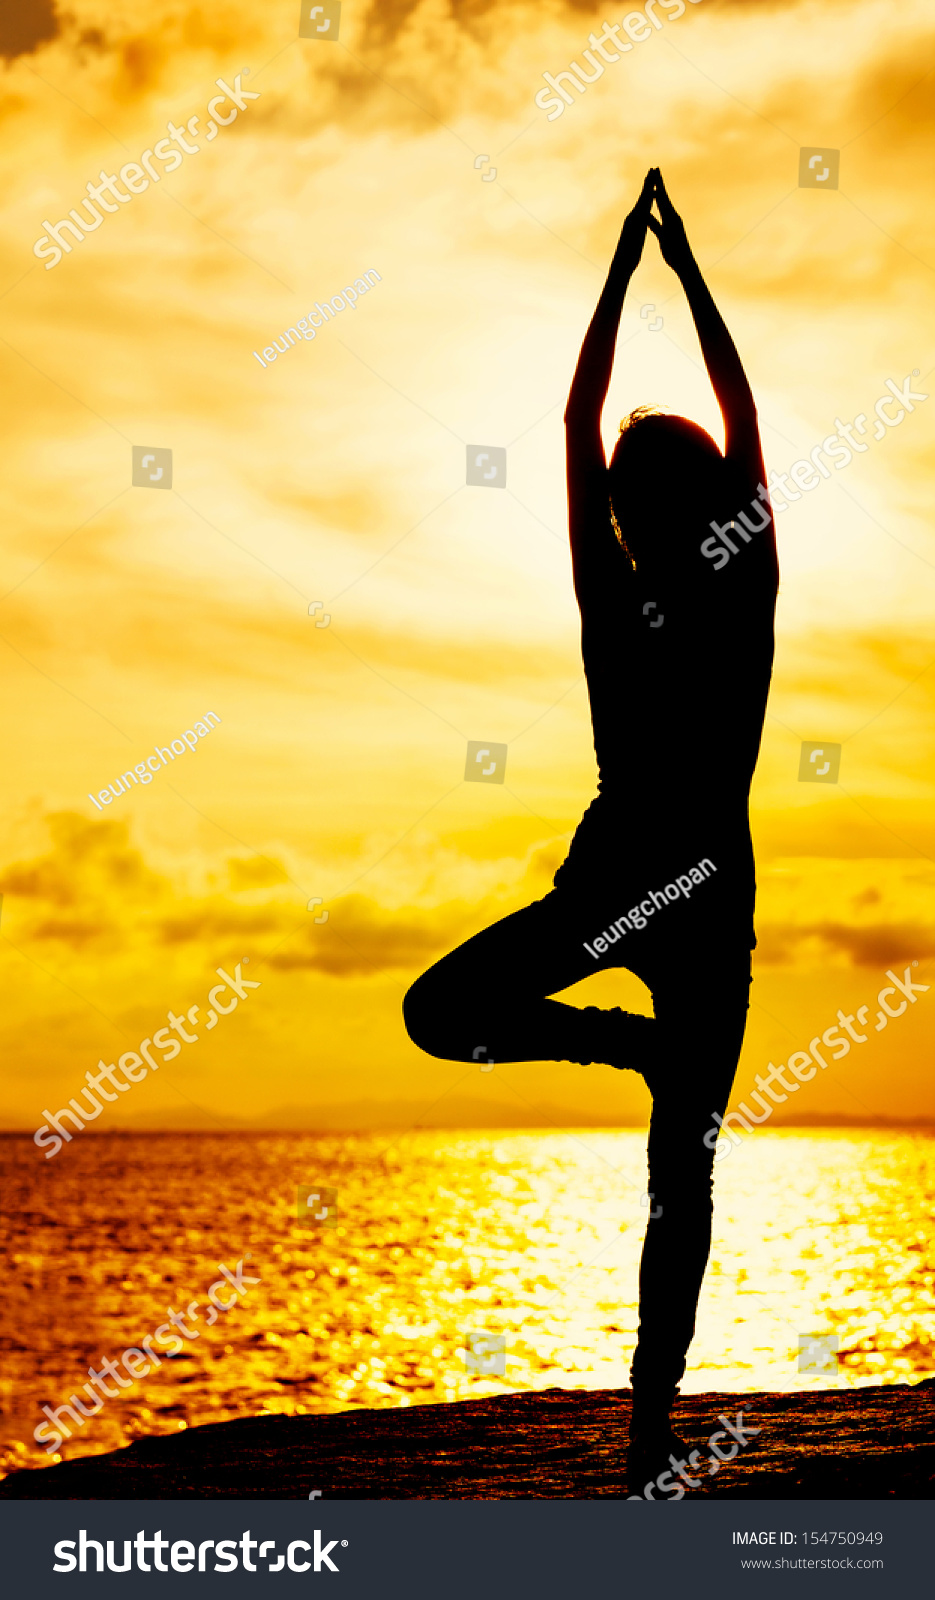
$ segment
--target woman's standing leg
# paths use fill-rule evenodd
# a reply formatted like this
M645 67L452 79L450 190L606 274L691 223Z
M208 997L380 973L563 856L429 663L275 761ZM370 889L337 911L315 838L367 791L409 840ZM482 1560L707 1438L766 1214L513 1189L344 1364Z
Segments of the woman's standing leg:
M672 958L656 973L641 973L652 988L660 1048L648 1147L651 1212L641 1260L639 1337L631 1369L634 1436L650 1440L668 1429L668 1418L694 1331L698 1297L709 1254L711 1234L713 1150L703 1140L714 1124L714 1113L725 1113L744 1035L749 998L750 954L742 947L713 961L682 956L680 972Z

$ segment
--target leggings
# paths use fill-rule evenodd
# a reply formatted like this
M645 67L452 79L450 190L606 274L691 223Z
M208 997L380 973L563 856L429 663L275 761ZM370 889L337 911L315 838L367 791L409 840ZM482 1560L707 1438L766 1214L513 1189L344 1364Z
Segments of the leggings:
M668 1412L684 1370L711 1238L713 1151L703 1140L727 1105L745 1030L750 985L749 912L737 915L712 888L708 902L669 908L644 930L624 936L600 957L600 967L624 967L637 975L652 992L653 1019L590 1007L581 1009L549 998L599 969L584 946L607 925L607 901L554 889L539 901L504 918L458 947L417 979L403 1001L404 1019L411 1039L427 1053L447 1060L500 1062L562 1060L644 1068L654 1096L648 1142L650 1213L641 1260L639 1333L631 1369L635 1419L640 1408L647 1418Z

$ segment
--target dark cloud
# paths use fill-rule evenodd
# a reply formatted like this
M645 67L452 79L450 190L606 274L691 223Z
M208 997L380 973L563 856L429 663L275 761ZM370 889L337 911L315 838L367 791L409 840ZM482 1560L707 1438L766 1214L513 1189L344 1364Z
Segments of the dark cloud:
M905 39L894 41L895 49L890 55L882 54L852 86L849 116L866 133L867 147L878 146L888 164L895 159L894 142L901 145L929 138L935 119L935 103L931 91L931 38L916 34L908 45ZM861 146L855 142L854 156L861 153ZM863 131L856 138L864 138Z
M93 948L136 952L226 947L247 939L265 964L282 971L308 971L343 979L417 971L514 908L546 892L566 844L557 840L530 850L522 876L475 901L453 899L431 907L410 904L390 910L365 894L348 894L326 903L327 921L320 923L293 894L283 899L280 886L292 882L283 864L270 857L230 858L228 865L233 893L271 889L274 896L261 905L240 905L226 893L179 894L169 879L148 868L141 853L130 846L127 822L88 820L68 812L48 817L53 847L45 856L9 866L0 876L0 888L12 909L21 900L27 941L56 941L80 955ZM810 922L764 921L758 929L758 960L765 965L811 964L844 953L853 965L883 970L889 965L935 956L935 926L909 921L852 925L827 918ZM858 897L862 908L878 902L875 890Z
M337 977L364 977L387 971L423 967L431 956L444 953L485 923L477 907L458 902L425 912L411 907L389 912L364 896L352 895L336 902L329 910L328 924L314 925L313 918L282 950L273 952L267 959L269 965L281 970L312 969Z
M69 918L65 917L49 918L37 924L32 930L32 937L37 940L58 941L77 951L100 940L105 930L98 921L85 919L76 916Z
M600 28L605 18L625 15L628 11L641 8L643 0L616 7L609 7L598 0L549 0L533 9L526 0L505 4L500 0L448 0L448 19L452 27L470 35L485 37L494 30L487 23L495 24L497 32L505 34L521 27L528 27L533 17L538 25L545 26L551 19L557 23L580 24L585 35L592 28ZM417 18L420 9L429 9L423 0L372 0L363 29L364 38L376 48L395 42ZM703 8L706 12L728 9L790 11L806 4L808 0L707 0ZM852 0L832 0L843 9L852 5Z
M566 853L567 843L563 841L532 849L521 881L512 886L509 896L489 894L477 902L454 900L429 908L410 906L388 911L366 896L349 895L331 904L327 924L316 925L310 916L307 925L280 950L273 950L267 963L282 970L307 969L342 978L371 976L388 971L409 971L413 974L511 911L548 891L554 872Z
M190 943L228 942L233 935L280 933L295 919L295 909L289 912L282 908L244 908L225 901L214 900L197 904L191 909L158 919L154 925L157 942L172 946Z
M289 881L287 872L281 863L270 858L257 856L245 858L230 858L228 864L231 892L239 892L280 885Z
M227 946L249 938L266 946L265 962L281 970L309 970L344 978L419 967L511 908L489 899L472 905L458 901L427 910L411 906L388 911L366 896L353 893L329 903L327 922L319 924L295 897L247 907L215 891L202 895L178 894L170 880L147 867L140 852L130 847L128 822L88 820L72 812L47 817L53 849L35 860L11 864L0 876L0 891L7 896L9 912L22 900L20 911L28 943L55 941L76 953L126 950L145 961L153 950ZM292 883L283 865L271 857L231 858L228 863L232 888L237 892ZM540 878L548 868L547 855L532 858L528 873L541 893Z
M58 37L60 29L60 21L56 14L53 0L0 0L0 55L10 60L19 56L33 53L40 45Z
M116 908L130 902L148 902L167 891L167 881L147 868L139 851L130 847L128 823L121 821L91 821L74 812L52 813L46 819L53 847L49 853L31 862L12 863L0 876L0 891L10 896L39 901L58 908L80 905L85 912L92 906L99 912L109 904ZM55 926L68 927L68 921L55 922Z
M498 31L509 31L530 22L530 8L526 0L506 5L502 0L448 0L449 22L453 29L473 36L490 34L491 29L483 25L490 19L496 21ZM363 29L363 37L374 51L395 42L417 18L420 9L426 9L424 0L372 0ZM558 21L580 17L596 19L600 8L591 0L551 0L550 4L536 8L536 21L543 24L550 15Z
M877 924L859 928L832 921L823 921L810 924L767 923L757 928L757 960L768 965L790 965L800 956L802 944L818 941L830 952L843 952L849 955L854 965L883 969L896 962L906 962L935 955L935 928L921 924Z
M882 897L880 891L874 888L869 888L861 893L853 897L852 903L856 911L870 905L880 904Z

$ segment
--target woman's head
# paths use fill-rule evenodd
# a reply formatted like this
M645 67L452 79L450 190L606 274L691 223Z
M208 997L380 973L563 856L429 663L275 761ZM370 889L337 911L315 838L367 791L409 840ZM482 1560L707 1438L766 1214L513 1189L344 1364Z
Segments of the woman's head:
M637 570L665 567L671 574L673 558L697 553L713 519L719 521L734 514L727 510L730 500L728 467L715 441L702 427L681 416L665 414L650 407L639 407L624 420L608 469L611 507L617 531Z

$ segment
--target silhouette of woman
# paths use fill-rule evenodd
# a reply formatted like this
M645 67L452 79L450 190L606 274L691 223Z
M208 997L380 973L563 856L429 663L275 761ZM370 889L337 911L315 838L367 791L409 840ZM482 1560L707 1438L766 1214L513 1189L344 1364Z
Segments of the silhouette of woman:
M625 225L582 348L565 412L570 541L599 776L598 793L579 825L549 894L468 940L415 981L403 1004L409 1037L430 1054L453 1060L598 1062L643 1073L653 1097L648 1145L650 1212L641 1261L639 1332L631 1369L633 1392L628 1479L638 1490L687 1447L671 1430L669 1415L685 1365L710 1246L714 1114L724 1115L741 1047L748 1006L755 884L747 805L771 676L778 566L754 401L736 350L706 286L657 168L650 171ZM650 228L685 291L725 428L725 454L701 427L684 418L639 409L624 421L608 467L600 427L626 290ZM653 999L654 1017L565 1004L549 997L606 967L626 967L647 984Z

